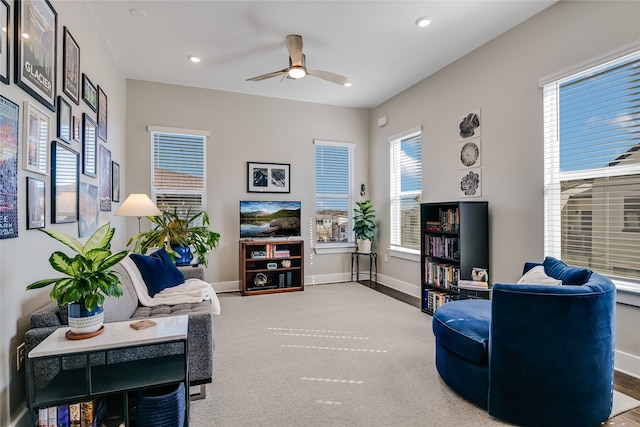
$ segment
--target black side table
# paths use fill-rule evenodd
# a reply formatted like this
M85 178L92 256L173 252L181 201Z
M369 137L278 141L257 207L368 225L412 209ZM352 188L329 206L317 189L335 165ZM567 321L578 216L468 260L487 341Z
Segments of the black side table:
M356 282L359 282L359 260L360 256L369 256L369 286L374 288L377 284L377 252L361 253L356 250L355 252L351 253L351 281L353 281L355 275ZM354 263L355 265L355 271L354 268Z

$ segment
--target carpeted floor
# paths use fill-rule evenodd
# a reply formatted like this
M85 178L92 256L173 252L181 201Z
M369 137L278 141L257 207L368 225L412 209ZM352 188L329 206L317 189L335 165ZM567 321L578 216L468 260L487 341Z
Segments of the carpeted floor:
M213 384L207 386L207 399L191 403L190 425L195 427L216 426L399 426L501 426L508 425L489 416L486 412L461 399L442 382L434 366L434 342L431 330L431 317L422 313L416 308L356 283L309 286L302 292L243 297L236 294L220 294L222 313L215 318L215 371ZM613 404L617 413L637 406L640 402L618 393ZM620 395L624 400L624 408L619 405Z

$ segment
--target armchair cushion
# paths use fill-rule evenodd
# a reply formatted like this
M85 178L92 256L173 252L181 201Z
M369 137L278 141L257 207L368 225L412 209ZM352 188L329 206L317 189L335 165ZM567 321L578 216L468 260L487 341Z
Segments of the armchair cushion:
M491 311L491 303L487 300L466 300L464 305L457 302L446 303L435 312L432 325L434 334L438 337L439 344L465 359L477 363L486 362L488 346Z
M179 270L171 260L164 248L162 248L150 255L130 254L130 258L134 261L140 272L147 288L150 297L167 288L181 284L185 281L183 273Z

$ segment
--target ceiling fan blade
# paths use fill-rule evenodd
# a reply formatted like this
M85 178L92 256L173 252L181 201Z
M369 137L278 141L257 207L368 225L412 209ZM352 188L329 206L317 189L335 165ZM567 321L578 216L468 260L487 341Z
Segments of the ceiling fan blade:
M286 43L292 65L297 66L302 66L302 50L303 44L301 35L286 35Z
M274 77L284 74L287 74L288 69L284 69L279 71L273 72L258 76L247 79L245 80L248 81L260 81Z
M307 70L307 74L316 77L320 78L327 81L335 83L340 85L344 85L348 81L347 77L337 74L325 71L313 70Z

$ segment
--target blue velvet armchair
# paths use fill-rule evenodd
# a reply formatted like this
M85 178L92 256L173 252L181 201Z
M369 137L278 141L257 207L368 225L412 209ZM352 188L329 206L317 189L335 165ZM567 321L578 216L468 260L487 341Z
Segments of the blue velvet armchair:
M546 275L562 281L562 285L512 284L496 283L493 288L491 301L467 300L451 302L438 309L434 317L433 327L436 338L436 365L444 381L462 396L487 409L491 415L514 424L525 426L596 426L608 418L612 408L614 363L615 325L615 285L608 278L583 268L571 267L554 258L546 257L544 264L530 263L525 264L525 272L537 265L543 265ZM460 378L460 372L465 373L466 378ZM483 347L487 353L481 354Z

